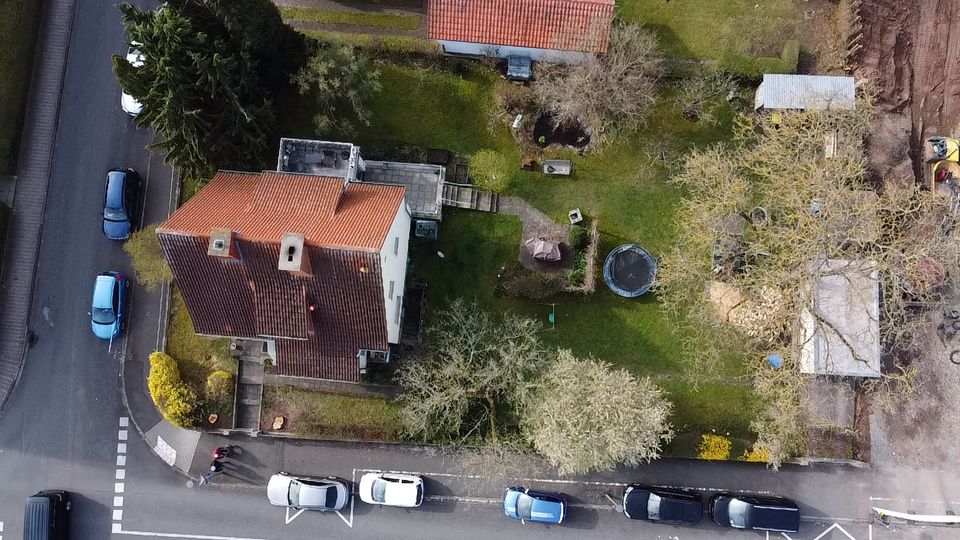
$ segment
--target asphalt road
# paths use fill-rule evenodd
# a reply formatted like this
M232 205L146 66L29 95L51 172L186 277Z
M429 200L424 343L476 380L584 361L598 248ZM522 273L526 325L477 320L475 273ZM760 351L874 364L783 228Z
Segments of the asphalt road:
M927 507L940 512L960 504L960 484L953 475L865 472L831 467L789 468L777 475L742 464L718 464L660 461L624 475L601 475L588 483L563 484L576 504L563 527L522 524L505 519L497 504L499 486L479 485L448 471L443 463L421 463L432 498L420 510L401 510L356 504L342 515L309 513L296 515L268 505L261 485L247 488L197 487L162 463L126 424L119 396L119 367L124 354L147 355L157 344L158 299L134 287L127 332L113 344L94 339L87 314L94 275L103 270L130 271L119 243L106 240L99 230L104 171L116 166L137 168L147 182L145 223L164 218L171 207L171 170L145 150L152 133L136 129L119 107L119 91L110 72L110 55L125 52L126 44L117 11L110 2L78 0L67 69L31 321L39 341L29 350L20 382L0 417L0 539L20 538L23 500L39 489L62 488L76 492L72 531L75 538L86 540L135 536L216 540L300 538L657 538L694 539L758 536L719 529L706 522L698 528L682 529L631 522L617 512L603 494L619 495L621 482L639 480L705 489L747 489L776 492L796 497L808 517L802 533L789 538L957 538L957 530L888 528L870 521L869 508L874 503L923 512ZM403 453L381 454L324 446L309 447L279 456L277 466L298 472L354 477L370 468L409 469L412 462ZM526 479L516 482L551 487L550 478ZM253 451L257 441L242 442Z

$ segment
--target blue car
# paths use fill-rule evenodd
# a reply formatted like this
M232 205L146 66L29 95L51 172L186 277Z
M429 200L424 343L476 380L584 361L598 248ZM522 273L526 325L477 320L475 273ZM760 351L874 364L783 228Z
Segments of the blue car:
M91 316L92 330L96 337L106 340L110 340L117 337L125 326L124 310L126 290L130 283L120 272L103 272L96 277L93 293Z
M503 502L504 515L513 519L543 523L558 524L562 522L565 515L568 503L565 495L560 493L544 492L521 487L509 487L504 491Z
M133 229L134 217L137 211L138 194L140 190L140 177L133 169L112 169L107 173L102 214L103 218L102 229L105 236L112 240L126 240L129 236Z

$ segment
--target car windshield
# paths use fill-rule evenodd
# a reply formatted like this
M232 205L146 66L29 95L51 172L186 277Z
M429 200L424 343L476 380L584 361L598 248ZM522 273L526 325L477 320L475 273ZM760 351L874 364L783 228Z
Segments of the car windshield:
M93 308L92 315L93 322L99 324L112 324L116 319L115 315L112 309L108 308Z
M738 528L746 528L747 523L750 510L750 505L743 501L737 499L733 499L729 502L728 509L728 515L731 526Z
M387 485L387 482L382 479L377 478L374 482L372 488L372 496L375 501L380 502L385 502L385 493Z
M123 207L123 184L125 178L123 174L116 171L111 171L108 176L104 207L104 217L109 220L119 221L126 219L126 214Z
M299 502L300 483L297 481L292 481L289 486L288 497L289 504L292 506L298 506Z
M660 512L659 514L661 499L658 495L651 493L648 500L647 507L648 519L653 520L660 520Z
M531 516L534 499L526 494L521 494L517 501L517 514L520 519L529 519Z
M335 508L336 506L338 495L337 491L334 486L328 486L319 489L326 489L326 495L325 506L328 508Z

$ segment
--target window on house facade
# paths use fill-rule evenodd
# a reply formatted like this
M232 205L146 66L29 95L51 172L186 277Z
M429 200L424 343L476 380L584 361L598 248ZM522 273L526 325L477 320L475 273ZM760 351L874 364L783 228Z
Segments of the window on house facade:
M388 296L388 300L392 300L394 295L395 289L395 281L391 280L389 283Z
M401 312L402 300L402 296L396 296L395 319L395 325L400 323Z
M399 241L400 243L399 237L395 237L394 246L394 255L397 256L399 251Z

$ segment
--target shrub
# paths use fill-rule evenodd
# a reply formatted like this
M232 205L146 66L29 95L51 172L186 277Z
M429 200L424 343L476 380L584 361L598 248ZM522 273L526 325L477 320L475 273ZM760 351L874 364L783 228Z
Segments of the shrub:
M586 253L581 251L576 254L573 267L569 272L567 276L567 284L570 286L578 286L582 284L585 278L587 262Z
M148 378L148 388L153 401L164 418L173 425L183 428L193 426L195 422L194 412L197 400L196 392L181 381L179 370L175 360L167 354L157 351L149 355L150 371Z
M706 460L725 460L729 458L732 444L730 440L723 436L708 434L703 434L701 442L699 446L699 458Z
M530 86L512 84L507 82L500 82L495 88L494 93L494 97L497 108L507 113L512 114L526 113L535 110L537 106L537 101L536 96Z
M589 243L590 238L588 230L584 227L577 225L575 225L570 227L568 235L568 242L572 248L579 251L587 247Z
M524 269L519 269L503 281L503 288L507 295L534 300L544 299L559 292L563 284L563 280L557 275L540 272L528 271Z
M744 451L743 455L741 456L741 460L749 462L761 462L765 463L769 461L769 451L764 447L760 447L755 445L752 449Z
M159 239L156 233L157 222L131 234L127 241L123 244L123 249L130 258L131 263L136 275L137 282L149 292L155 292L160 285L170 282L173 278L172 272L163 255Z
M491 149L484 149L471 156L469 163L471 176L478 187L496 192L503 192L509 186L512 168L509 159L501 153Z
M219 404L225 404L229 402L233 391L233 382L231 374L223 370L218 370L211 373L207 378L205 388L205 398L210 401L216 402Z

